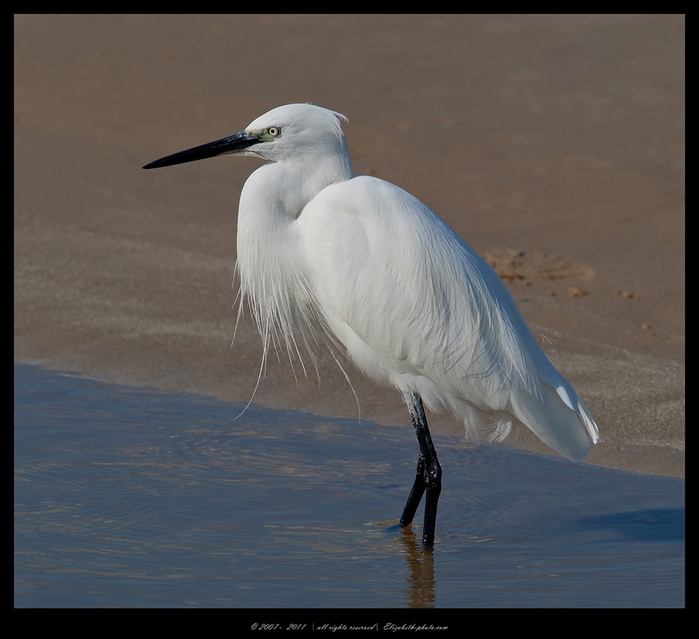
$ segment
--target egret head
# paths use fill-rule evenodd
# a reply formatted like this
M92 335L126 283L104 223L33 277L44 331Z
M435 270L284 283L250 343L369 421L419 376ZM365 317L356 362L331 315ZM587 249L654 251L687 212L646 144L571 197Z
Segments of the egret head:
M254 120L246 129L230 136L161 158L144 166L145 169L164 167L221 155L239 154L253 156L275 162L282 162L304 158L308 160L319 159L323 156L334 155L349 157L340 121L346 121L345 115L311 104L290 104L275 108Z

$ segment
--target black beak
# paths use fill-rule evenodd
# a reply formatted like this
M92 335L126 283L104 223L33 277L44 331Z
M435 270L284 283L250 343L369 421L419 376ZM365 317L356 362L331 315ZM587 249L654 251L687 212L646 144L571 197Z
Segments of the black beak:
M161 158L142 167L146 169L158 168L185 163L217 156L225 154L231 154L245 149L260 142L259 136L242 131L233 135Z

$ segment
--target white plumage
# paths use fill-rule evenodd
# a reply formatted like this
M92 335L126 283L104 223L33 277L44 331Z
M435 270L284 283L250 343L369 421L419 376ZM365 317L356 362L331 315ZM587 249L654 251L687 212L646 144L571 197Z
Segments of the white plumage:
M433 409L446 408L464 423L467 433L502 440L519 420L561 455L575 461L583 460L600 435L594 419L569 382L554 368L527 327L510 293L494 270L429 208L401 188L372 176L354 176L339 114L307 103L281 106L258 118L239 134L156 161L145 168L164 166L227 153L253 155L270 161L250 175L240 197L237 246L242 305L247 300L262 336L265 356L272 345L287 347L292 358L302 354L297 335L311 353L319 341L341 349L366 376L402 391L410 408L415 394Z

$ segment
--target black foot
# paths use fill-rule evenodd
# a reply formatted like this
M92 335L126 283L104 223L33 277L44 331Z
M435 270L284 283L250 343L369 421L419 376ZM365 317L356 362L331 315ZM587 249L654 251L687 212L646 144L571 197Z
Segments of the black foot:
M416 393L404 395L409 410L419 444L420 450L415 480L400 520L400 526L405 527L411 524L418 506L424 493L425 497L425 516L423 526L423 549L433 549L438 499L441 492L441 479L442 473L432 441L420 396Z

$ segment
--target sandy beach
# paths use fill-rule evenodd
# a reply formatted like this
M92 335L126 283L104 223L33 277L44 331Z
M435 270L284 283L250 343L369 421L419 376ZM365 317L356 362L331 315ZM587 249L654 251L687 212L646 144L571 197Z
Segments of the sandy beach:
M247 158L220 158L159 171L140 169L155 158L237 132L268 109L290 102L312 102L347 114L346 134L356 173L372 174L406 188L434 210L493 265L508 284L532 330L596 416L602 436L588 463L649 474L684 477L685 390L684 109L685 45L683 16L361 16L207 16L17 15L14 21L15 164L14 169L14 360L116 382L209 395L227 401L248 401L255 387L261 358L260 340L249 317L239 328L232 348L237 284L234 277L237 200L244 181L261 162ZM354 418L359 412L352 390L329 356L320 359L319 379L272 357L254 399L258 405ZM410 426L398 392L377 386L348 369L365 420ZM551 451L524 429L506 444L543 454ZM436 432L459 433L459 425L449 414L427 415Z

